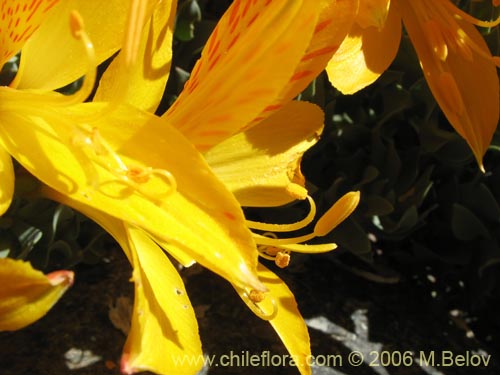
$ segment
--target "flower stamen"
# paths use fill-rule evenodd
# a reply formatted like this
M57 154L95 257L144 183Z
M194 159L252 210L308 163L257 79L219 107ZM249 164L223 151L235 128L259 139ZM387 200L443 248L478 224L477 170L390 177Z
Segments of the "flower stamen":
M76 104L84 102L89 97L93 90L96 80L97 61L95 54L95 50L92 42L85 30L83 18L81 16L75 9L70 14L70 29L74 38L81 41L86 53L88 65L88 68L82 87L73 94L63 96L64 100L59 103L66 105Z
M273 232L286 232L296 230L303 228L313 221L316 212L316 208L313 200L308 195L308 200L310 203L311 209L306 218L296 223L290 224L272 224L247 221L247 225L252 229L265 230L271 230L262 234L253 233L254 239L258 246L257 247L260 256L266 259L275 261L278 266L287 266L290 260L290 251L305 253L318 253L330 251L335 249L337 245L333 243L319 244L305 244L303 243L317 237L323 237L331 231L350 215L358 205L360 197L359 192L349 192L339 199L316 223L312 233L296 237L280 238Z
M161 201L177 191L177 186L175 178L169 171L157 168L137 166L129 167L105 140L100 134L97 128L93 127L90 131L84 131L78 130L76 134L71 141L73 145L82 147L85 155L92 162L82 163L84 165L96 165L104 169L113 175L118 181L159 205L163 202ZM166 191L151 191L146 186L154 175L165 181L167 187ZM90 171L86 170L89 176L89 183L95 190L104 185L99 180L99 173L94 169Z

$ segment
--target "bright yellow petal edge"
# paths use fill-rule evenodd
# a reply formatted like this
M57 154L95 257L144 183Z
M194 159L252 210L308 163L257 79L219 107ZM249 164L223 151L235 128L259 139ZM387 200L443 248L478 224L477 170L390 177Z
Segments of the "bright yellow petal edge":
M14 173L12 161L10 154L4 150L5 149L0 148L0 179L1 183L0 188L0 215L2 215L6 212L9 207L13 197L14 191Z
M73 283L74 275L72 271L56 271L46 275L39 271L32 268L28 262L3 257L0 261L0 292L0 331L8 331L17 330L31 324L45 315L48 311L61 297L64 293Z

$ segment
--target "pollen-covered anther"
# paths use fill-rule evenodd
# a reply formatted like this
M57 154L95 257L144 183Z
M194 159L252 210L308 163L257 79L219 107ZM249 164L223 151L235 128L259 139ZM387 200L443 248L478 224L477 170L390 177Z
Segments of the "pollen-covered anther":
M289 265L290 261L290 255L288 252L280 251L276 254L275 259L275 265L281 268L285 268Z
M137 167L133 167L131 168L127 168L125 172L125 176L133 182L140 185L146 184L150 181L152 177L157 176L161 178L165 181L167 186L167 190L162 192L158 192L158 197L165 197L173 193L177 190L177 186L175 178L169 171L161 169L157 169L149 167L145 168Z
M137 166L129 167L115 151L112 147L101 135L98 129L95 127L89 130L77 130L75 135L72 139L72 144L81 147L83 152L89 160L86 162L82 161L82 165L97 165L110 173L116 178L116 182L123 183L148 199L159 204L161 200L174 193L177 189L176 179L169 171L157 168ZM87 173L89 177L90 185L97 189L100 184L98 172L94 169L88 168ZM159 177L164 182L162 190L156 189L148 189L148 184L154 176Z
M259 317L264 320L269 320L273 319L276 315L278 310L277 304L273 296L267 293L253 289L248 290L242 289L237 289L238 293L247 306L249 307L251 311Z
M74 38L76 39L80 39L82 35L82 33L84 29L84 22L82 17L81 16L78 11L74 10L70 12L70 29Z
M251 301L255 303L259 303L263 301L265 299L265 295L263 292L253 289L249 292L248 296Z

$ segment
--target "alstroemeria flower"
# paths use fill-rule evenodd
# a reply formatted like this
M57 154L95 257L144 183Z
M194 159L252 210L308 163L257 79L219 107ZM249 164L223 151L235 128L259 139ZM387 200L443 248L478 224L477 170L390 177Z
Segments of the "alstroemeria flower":
M331 83L345 94L353 93L374 82L387 68L393 60L397 52L401 35L401 21L402 21L419 57L425 78L436 100L451 124L460 135L468 142L481 169L483 156L489 145L499 120L499 81L497 72L498 58L493 57L483 38L475 26L486 27L496 27L500 21L488 22L478 20L461 10L451 0L362 0L354 26L339 50L328 64L327 70Z
M257 253L251 233L247 228L240 206L233 196L215 176L197 150L173 127L165 126L157 117L130 106L107 102L84 103L94 85L95 65L118 50L124 41L122 30L128 10L120 0L110 1L103 8L100 1L80 1L54 2L11 2L2 9L8 15L18 9L22 16L7 23L1 32L5 42L0 48L5 48L3 63L18 49L22 49L20 72L9 87L0 87L0 145L2 165L1 203L4 210L11 198L14 178L9 154L39 180L63 196L95 210L104 210L119 219L144 230L168 246L170 253L182 259L188 255L242 288L266 290L256 275ZM85 74L84 86L73 95L66 96L51 90L69 83ZM160 2L158 11L163 12L161 32L168 30L170 17L170 2ZM84 63L77 60L62 66L57 64L79 49ZM29 32L38 29L26 42ZM46 78L39 81L37 71ZM48 77L43 69L52 71ZM88 15L83 25L82 15ZM40 49L44 55L37 56ZM47 5L53 5L49 12Z
M322 129L322 111L310 104L289 101L322 71L350 28L357 2L323 3L319 6L308 1L256 2L235 1L218 23L178 100L162 117L163 126L175 125L201 152L214 173L234 195L242 206L277 206L299 199L308 199L311 204L310 214L298 223L279 225L246 221L247 228L271 232L288 232L305 227L315 219L315 203L307 194L299 166L302 153L314 144ZM310 353L307 328L299 312L293 295L278 277L259 264L256 271L268 291L247 288L230 281L248 306L259 316L269 320L295 359L302 374L311 373L306 359ZM160 305L159 296L164 296L160 290L140 288L144 279L156 274L158 262L140 262L143 252L162 253L157 244L171 252L182 264L187 265L200 260L151 233L154 242L145 242L130 234L134 228L87 211L87 215L99 222L126 248L134 268L134 280L136 284L136 314L139 310L138 304ZM280 239L253 233L254 248L259 247L263 256L273 259L281 266L286 265L290 251L319 252L333 250L335 244L305 245L300 243L327 233L353 211L359 200L359 193L348 193L319 220L311 234L296 238ZM121 368L127 373L145 369L159 373L189 373L189 369L176 368L171 358L165 358L155 330L157 318L134 314L132 332L127 341ZM103 80L108 83L99 87L96 97L107 101L120 94L122 78L115 76L126 70L126 58L118 60L114 71L105 73ZM138 80L129 84L128 92L133 93L142 86ZM180 323L166 306L164 311L177 328ZM132 96L128 101L147 110ZM140 349L153 346L147 355ZM167 293L171 293L181 287L171 287ZM201 263L221 275L217 269ZM195 346L186 343L189 352ZM201 217L193 216L194 220L203 221ZM171 150L164 150L166 157ZM66 200L65 204L76 205Z
M122 371L129 373L144 369L162 373L193 373L194 368L174 369L174 359L166 360L163 348L188 349L188 353L201 353L192 311L181 282L161 250L166 250L181 263L187 265L195 261L227 279L257 314L270 320L305 375L310 372L306 359L310 352L306 328L291 293L279 279L258 264L257 244L270 248L313 252L331 250L335 244L305 246L300 243L325 234L354 209L358 200L358 193L351 193L334 205L318 222L310 235L292 239L278 239L252 233L249 228L269 230L277 232L294 230L311 222L314 216L313 202L308 196L297 168L300 155L314 142L322 123L318 110L307 104L287 105L324 67L350 28L349 14L354 13L358 2L322 3L322 7L309 1L257 2L236 1L220 22L176 105L160 119L136 108L151 110L157 105L159 86L154 69L158 63L165 75L168 54L158 53L159 40L170 33L169 11L171 2L132 1L149 16L132 13L130 25L138 24L146 35L135 44L137 33L130 32L133 42L104 76L93 103L82 103L93 85L92 70L87 69L83 89L68 97L49 91L78 77L71 71L80 64L60 66L62 77L72 77L69 81L53 79L34 90L23 90L38 77L32 74L28 46L22 50L21 74L14 82L22 91L4 87L0 92L0 145L43 183L42 193L78 209L104 226L121 244L133 265L136 296L132 328L124 352ZM229 189L234 189L242 200L251 197L255 204L274 205L295 199L310 199L312 213L299 223L283 226L246 221L239 202ZM221 169L217 173L206 163L210 159L224 167L223 156L230 157L224 141L245 146L232 155L248 168L260 164L260 178L252 180L249 173L243 174L236 183ZM48 21L29 41L34 52L37 48L33 41L45 45L70 32L62 27L51 32ZM300 132L265 140L269 133L259 131L256 125L287 125L303 124ZM91 36L73 12L71 33L83 40L90 61L94 60ZM154 86L154 92L138 91L149 98L144 101L134 93L145 80ZM246 153L254 142L261 143L261 150L254 155ZM179 308L169 308L173 292L179 295ZM135 78L123 85L123 75L132 73ZM249 127L243 139L238 133ZM210 152L205 159L199 151ZM307 125L308 116L317 116ZM278 150L276 155L262 150ZM65 14L54 13L61 20Z

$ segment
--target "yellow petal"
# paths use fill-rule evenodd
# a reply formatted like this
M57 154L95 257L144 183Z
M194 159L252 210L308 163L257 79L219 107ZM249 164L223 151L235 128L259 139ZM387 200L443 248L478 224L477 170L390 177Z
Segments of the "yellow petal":
M255 275L258 254L250 231L246 226L242 210L235 198L211 171L203 158L179 132L163 123L159 118L128 106L118 107L104 117L97 116L96 112L102 111L107 107L93 103L86 103L67 108L53 108L43 103L43 94L38 99L41 103L33 102L34 94L0 87L0 111L2 115L0 126L0 144L32 174L62 195L104 211L116 217L140 227L167 245L169 251L186 253L201 264L238 284L263 289ZM27 97L32 101L22 100Z
M126 17L128 9L123 0L64 0L57 5L43 24L23 47L20 70L22 72L17 87L22 88L35 88L47 90L53 90L64 86L83 76L88 71L88 60L81 42L72 37L69 26L69 15L72 10L77 10L81 15L85 24L85 29L94 45L98 64L102 62L118 50L123 42Z
M8 331L20 329L34 322L44 316L48 311L61 297L64 293L73 283L73 272L69 271L56 271L46 275L39 271L33 269L29 263L18 260L3 258L0 261L0 295L0 331Z
M296 67L305 51L313 33L319 11L316 2L291 0L277 1L260 0L251 2L244 0L236 0L222 17L203 50L201 58L195 66L190 78L176 102L164 116L166 120L181 131L200 151L204 151L242 129L271 103L291 80Z
M293 98L306 88L309 83L324 70L332 56L336 54L339 48L351 29L358 9L358 1L353 0L351 1L324 1L320 4L315 5L322 8L313 34L307 49L301 59L300 63L297 67L292 78L275 105L285 102Z
M10 154L0 147L0 209L0 216L4 214L10 206L14 192L14 173L12 161Z
M266 315L275 315L269 322L275 330L290 354L294 364L298 369L302 375L308 375L312 373L310 368L311 358L310 341L307 327L297 306L297 303L293 294L284 282L277 275L259 263L258 268L258 273L260 278L264 284L269 290L262 302L257 303L259 309ZM244 299L245 303L253 303L248 301Z
M349 34L343 42L339 49L329 62L326 70L330 81L335 88L345 94L352 94L373 83L388 67L394 59L398 50L401 37L401 19L397 7L391 5L386 21L380 29L374 26L363 28L358 24L354 24Z
M360 0L360 4L358 12L356 19L356 23L363 28L365 28L373 26L380 29L384 26L389 12L391 0Z
M133 267L133 279L135 290L135 296L131 327L124 349L121 366L123 373L130 374L141 371L151 371L157 374L195 374L203 364L201 346L195 314L185 290L183 281L177 271L161 248L142 230L134 228L111 216L73 201L71 205L99 224L116 239L126 254ZM189 362L193 358L200 358L199 362Z
M134 261L134 267L133 280L135 284L135 296L134 311L131 329L124 350L122 361L122 372L130 374L140 371L148 370L158 374L196 374L203 365L203 361L192 361L193 358L202 358L201 344L195 314L188 297L182 279L175 268L162 251L144 232L137 229L128 228L130 248Z
M499 120L499 80L496 68L487 45L479 32L474 26L450 13L449 17L458 24L460 37L459 42L464 46L454 46L448 38L447 42L452 48L448 48L446 56L434 50L434 46L426 36L426 23L417 16L415 4L410 1L401 1L400 5L403 21L420 60L425 77L436 100L451 124L455 129L467 142L471 148L480 167L482 168L482 158L491 141ZM443 12L449 12L450 7L446 7Z
M16 54L46 18L52 8L57 4L59 0L4 0L1 5L0 10L1 15L0 20L0 66Z
M139 36L139 45L132 51L127 51L123 49L110 65L100 80L98 89L93 101L123 101L153 113L156 109L161 99L169 75L172 53L173 26L176 12L176 1L169 0L158 3L153 13L146 23L136 27L138 35L128 35L129 40Z
M297 181L296 175L300 175L300 159L306 150L315 144L323 126L323 112L311 103L293 101L267 119L244 132L235 135L212 148L204 156L210 166L217 176L234 194L242 206L280 206L298 198L290 193L294 183L303 186L302 181Z

